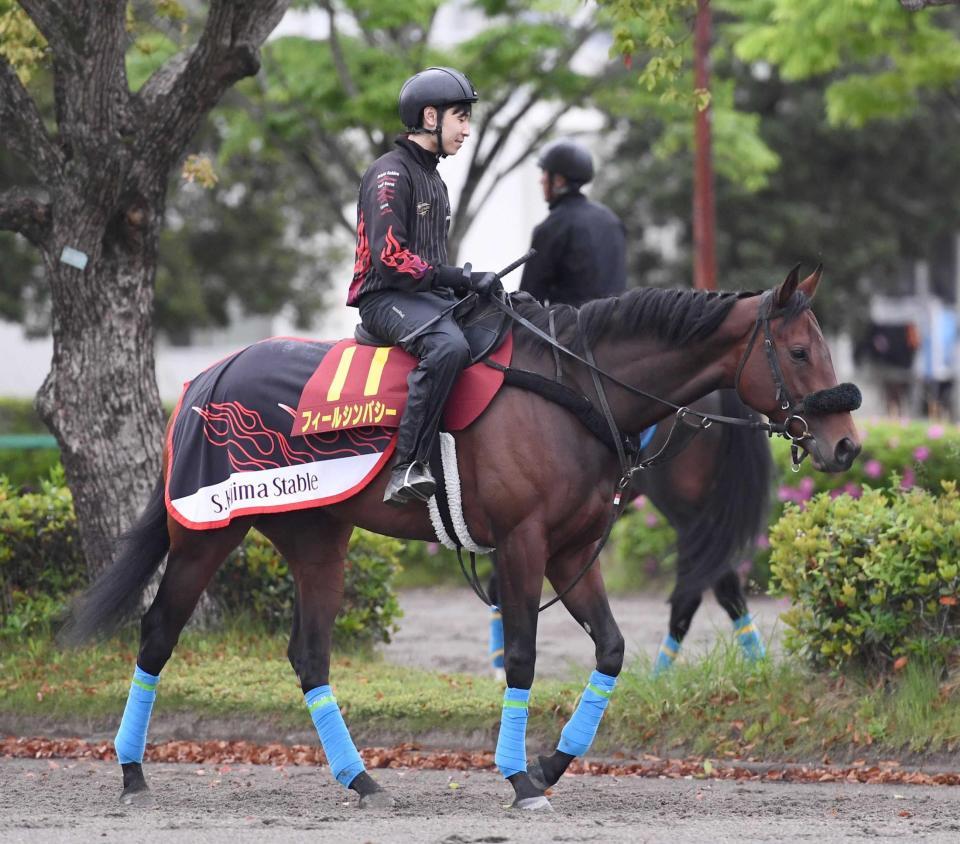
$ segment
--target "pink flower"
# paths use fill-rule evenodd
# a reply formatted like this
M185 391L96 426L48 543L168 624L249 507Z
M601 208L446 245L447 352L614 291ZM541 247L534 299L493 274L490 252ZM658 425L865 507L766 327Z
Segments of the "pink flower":
M439 550L439 544L435 542L428 542L427 545L427 550L428 554L433 555L437 554Z
M841 488L836 488L831 490L829 494L831 499L835 499L844 494L845 490Z
M916 480L914 471L908 466L904 471L901 481L900 487L905 490L911 489L915 484L915 480Z
M778 488L778 499L783 502L795 500L795 492L793 488L788 486L783 485Z
M637 509L641 510L645 508L647 504L647 500L646 496L641 494L635 498L633 502L633 506Z
M843 491L855 499L862 497L862 487L858 484L851 482L844 487Z
M769 537L767 533L762 533L756 537L755 544L758 549L768 549L770 546Z
M656 527L659 521L659 520L656 514L651 512L645 516L645 524L649 527Z
M940 439L944 433L944 427L938 424L934 424L929 427L927 431L927 437L932 440Z
M799 487L799 494L805 499L809 499L813 493L815 485L814 479L809 476L805 476L800 480Z
M871 459L864 465L864 472L868 477L876 479L880 477L883 472L883 468L880 462L875 459Z
M922 445L915 448L913 454L914 458L918 461L921 462L925 461L930 455L930 449L927 447Z

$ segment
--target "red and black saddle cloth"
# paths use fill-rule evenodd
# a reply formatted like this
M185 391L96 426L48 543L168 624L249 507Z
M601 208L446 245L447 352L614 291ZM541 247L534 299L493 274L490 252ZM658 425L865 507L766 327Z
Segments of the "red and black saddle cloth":
M193 529L212 529L226 525L236 516L288 511L331 504L346 499L363 489L386 464L395 449L396 430L406 402L406 377L418 361L398 347L361 346L354 341L324 342L292 338L272 338L248 347L212 366L184 386L168 436L166 499L168 511L180 524ZM502 370L478 363L467 368L458 379L445 408L442 427L450 431L463 430L482 414L504 382ZM504 366L510 364L513 336L507 331L502 344L488 358Z

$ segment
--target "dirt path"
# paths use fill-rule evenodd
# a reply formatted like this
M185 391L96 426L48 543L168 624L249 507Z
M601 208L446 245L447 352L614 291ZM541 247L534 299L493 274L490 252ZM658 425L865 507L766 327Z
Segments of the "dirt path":
M0 759L0 839L8 844L70 841L313 842L435 842L449 844L489 842L695 842L887 840L916 835L925 841L952 842L960 838L960 790L951 788L875 786L828 783L815 785L600 777L564 777L552 796L554 812L528 816L504 809L511 791L496 773L394 769L375 771L376 778L393 792L398 804L393 812L359 810L353 797L330 779L328 770L305 767L150 765L147 772L153 789L154 806L138 810L118 804L118 771L114 763Z
M382 648L385 658L393 663L449 672L484 673L488 671L487 642L489 611L468 588L407 590L398 597L405 614L391 644ZM540 615L538 631L537 676L579 680L594 667L593 643L562 606L555 606ZM612 610L626 641L626 665L630 666L638 657L653 658L668 628L669 608L665 597L642 594L611 599ZM719 636L732 642L732 624L711 595L706 595L682 648L687 655L711 648ZM766 643L775 642L782 625L777 618L785 606L782 601L755 596L749 603Z

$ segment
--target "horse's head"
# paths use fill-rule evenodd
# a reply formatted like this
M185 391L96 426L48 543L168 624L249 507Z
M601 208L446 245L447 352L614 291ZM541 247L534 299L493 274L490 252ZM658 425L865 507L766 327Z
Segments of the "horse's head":
M850 412L860 407L860 391L852 384L838 384L829 351L815 316L809 306L821 277L821 266L801 282L798 267L792 270L783 283L759 297L748 300L756 310L755 321L735 375L737 390L746 403L783 426L793 441L795 465L808 453L816 469L835 473L848 469L861 449L861 443Z

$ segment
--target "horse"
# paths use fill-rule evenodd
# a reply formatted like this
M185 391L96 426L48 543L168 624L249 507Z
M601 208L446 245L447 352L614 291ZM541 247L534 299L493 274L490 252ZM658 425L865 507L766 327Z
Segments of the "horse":
M530 392L506 384L476 421L456 435L464 517L476 542L495 549L504 627L506 682L494 763L514 790L514 808L550 809L545 790L557 782L575 756L587 753L622 668L625 643L611 612L599 568L583 568L608 523L612 500L629 483L618 458L567 409ZM563 377L595 405L605 407L618 431L635 436L680 407L720 388L734 388L746 405L767 416L793 439L797 456L809 456L816 470L836 472L847 470L862 447L850 412L857 404L835 395L857 390L851 385L838 385L829 350L810 306L821 276L820 268L801 282L797 267L779 284L760 294L639 289L580 308L519 303L520 316L538 332L515 330L511 367L549 376L554 366L542 337L548 325L561 343L593 359L607 386L579 360L563 362ZM108 630L132 607L166 555L166 567L151 606L141 618L139 650L130 691L115 743L123 777L122 802L136 804L148 787L141 764L159 679L199 598L219 566L255 524L288 561L298 595L287 652L335 779L358 794L361 808L394 806L393 796L366 771L329 684L332 627L341 602L347 544L355 526L397 538L430 540L435 534L426 506L395 508L381 502L388 474L386 463L371 483L338 503L259 516L238 515L216 529L192 530L171 517L163 488L171 449L168 437L162 474L141 516L120 546L116 559L75 605L65 639L76 643ZM538 610L545 577L561 597L565 607L596 644L596 666L554 753L528 765L525 747L528 704L535 671ZM248 354L269 355L274 346L264 340L230 358L233 367ZM282 375L285 344L278 341L274 369ZM217 377L226 395L231 380Z
M670 610L668 631L656 654L653 670L655 677L673 664L702 599L702 592L710 588L730 619L744 658L753 662L765 656L765 646L749 610L740 578L732 566L739 556L755 547L756 539L766 530L772 488L773 464L767 437L761 432L737 426L715 424L703 431L670 460L652 466L636 475L630 495L646 495L673 527L677 536L675 585L669 597ZM498 603L496 572L489 577L487 592L492 604L489 626L489 652L494 678L503 681L503 625ZM732 390L721 390L689 405L695 411L746 419L754 417ZM652 430L642 454L655 454L665 445L672 432L671 423L662 423Z

